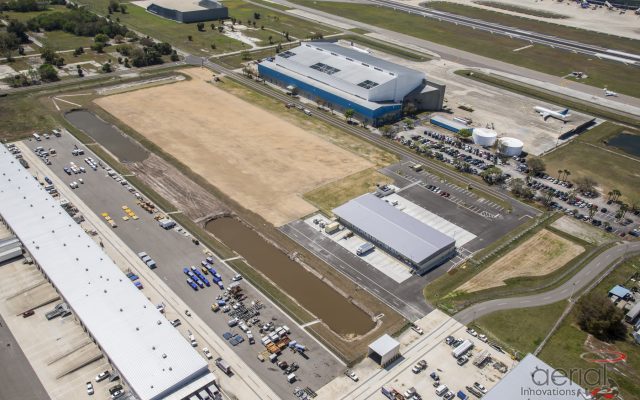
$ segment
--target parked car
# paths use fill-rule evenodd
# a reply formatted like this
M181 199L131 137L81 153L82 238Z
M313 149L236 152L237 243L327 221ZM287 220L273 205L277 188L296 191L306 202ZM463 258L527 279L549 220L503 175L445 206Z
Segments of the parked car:
M109 377L110 376L110 372L107 370L108 371L104 371L98 374L95 379L96 382L99 382Z
M181 321L180 319L176 319L172 321L171 322L172 326L176 327L181 325Z
M416 325L412 325L411 329L415 332L419 334L419 335L423 335L424 333L424 331L420 327Z
M202 349L202 350L204 354L207 359L212 359L212 355L208 348L206 347Z
M86 390L88 395L92 395L94 394L94 390L93 386L91 382L86 382Z

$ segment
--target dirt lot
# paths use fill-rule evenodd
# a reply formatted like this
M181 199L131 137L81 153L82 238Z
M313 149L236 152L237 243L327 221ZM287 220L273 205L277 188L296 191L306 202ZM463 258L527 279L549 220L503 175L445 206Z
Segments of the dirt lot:
M458 288L459 291L473 292L504 285L506 280L513 278L528 276L543 276L551 273L564 265L584 251L583 247L550 231L543 229L526 241Z
M168 200L187 216L194 221L207 217L212 217L230 213L230 210L212 195L188 178L177 169L151 152L143 162L127 163L126 166L147 185L164 198Z
M573 236L595 245L601 245L612 240L616 240L615 236L609 234L604 231L570 217L565 216L560 218L551 224L551 227L567 233Z
M277 226L315 211L314 207L302 199L302 194L316 187L372 166L368 161L335 146L293 125L206 82L210 73L196 69L185 70L194 79L171 85L151 88L97 99L96 103L188 166L245 207L261 215L269 222Z

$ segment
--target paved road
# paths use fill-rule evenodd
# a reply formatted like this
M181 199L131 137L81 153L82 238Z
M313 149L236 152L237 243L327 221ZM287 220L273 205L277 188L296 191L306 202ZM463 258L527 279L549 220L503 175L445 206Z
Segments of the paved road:
M0 374L0 400L12 400L16 399L27 400L40 400L49 399L48 395L23 352L1 316L0 317L0 366L2 366L2 371Z
M567 299L587 285L596 278L619 257L632 254L640 253L640 242L625 242L607 250L596 257L566 282L560 286L552 290L534 295L511 298L496 299L474 305L453 316L456 320L465 325L480 317L490 314L497 311L541 306Z
M604 58L627 64L640 65L640 55L623 52L597 46L564 39L563 38L541 34L537 32L529 31L467 17L447 12L431 9L427 7L422 7L403 4L395 1L383 0L367 0L369 1L392 9L461 25L489 32L544 45L559 48L570 51L600 58Z

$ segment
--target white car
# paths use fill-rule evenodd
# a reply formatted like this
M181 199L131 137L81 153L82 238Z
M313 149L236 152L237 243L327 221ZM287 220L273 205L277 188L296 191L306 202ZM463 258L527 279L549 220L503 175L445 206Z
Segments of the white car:
M348 370L346 374L347 376L355 382L357 382L359 381L359 377L355 374L355 372Z
M471 335L471 336L476 337L478 336L477 332L473 329L469 328L466 332Z
M487 342L488 340L487 336L483 334L479 334L481 335L478 335L478 339L482 341L483 342Z
M232 281L239 281L243 279L242 275L238 274L239 275L235 275L232 279Z
M413 325L411 328L412 330L420 335L423 335L424 333L424 331L419 326Z
M109 371L105 371L98 374L95 379L96 382L99 382L105 379L110 376L110 372Z
M118 390L111 394L111 399L116 399L121 396L123 395L123 391L122 390Z
M488 393L486 387L481 384L477 382L475 382L473 386L478 390L484 394Z
M212 359L212 355L208 348L204 347L206 348L203 348L202 350L204 354L207 359Z
M91 382L87 382L86 385L86 390L88 395L92 395L94 394L94 390L93 386Z

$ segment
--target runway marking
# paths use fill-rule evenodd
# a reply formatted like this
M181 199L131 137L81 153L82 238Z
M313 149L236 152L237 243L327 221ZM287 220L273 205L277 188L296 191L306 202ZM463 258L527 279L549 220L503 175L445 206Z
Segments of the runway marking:
M529 45L519 48L513 50L513 52L517 52L522 50L526 50L525 49L533 47L533 45Z
M321 322L321 320L319 319L315 319L317 320L311 321L302 325L300 325L301 328L305 328L307 327Z
M223 262L234 261L232 260L242 259L242 257L241 256L237 256L235 257L234 257L222 260Z

